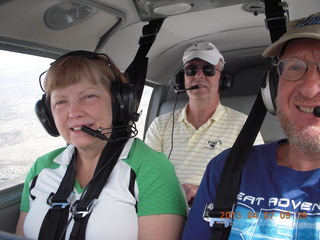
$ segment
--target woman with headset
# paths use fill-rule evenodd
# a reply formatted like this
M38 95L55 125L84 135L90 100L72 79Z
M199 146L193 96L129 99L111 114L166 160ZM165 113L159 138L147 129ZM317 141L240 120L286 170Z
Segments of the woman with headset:
M69 145L51 152L37 159L27 175L22 196L20 217L16 229L16 234L32 239L149 239L180 239L186 215L186 202L172 165L165 155L152 150L140 140L132 137L136 115L135 93L123 75L107 55L83 51L75 51L58 58L48 70L44 82L45 94L37 105L40 120L51 135L61 135Z

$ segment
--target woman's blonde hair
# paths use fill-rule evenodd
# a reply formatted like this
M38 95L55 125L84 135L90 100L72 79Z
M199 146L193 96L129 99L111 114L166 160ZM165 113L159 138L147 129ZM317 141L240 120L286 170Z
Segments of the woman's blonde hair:
M62 57L53 63L47 72L44 82L43 86L46 93L47 97L50 95L53 90L64 88L76 83L80 81L82 77L87 77L93 84L97 84L99 82L103 85L110 91L112 84L116 79L123 83L127 83L127 79L125 77L108 56L104 54L100 54L92 53L92 55L88 53L88 55L71 55Z

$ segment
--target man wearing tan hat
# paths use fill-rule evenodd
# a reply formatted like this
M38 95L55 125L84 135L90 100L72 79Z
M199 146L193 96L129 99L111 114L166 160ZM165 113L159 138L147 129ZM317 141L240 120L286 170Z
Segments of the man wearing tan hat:
M276 111L278 119L288 139L283 139L273 143L257 146L252 149L246 162L243 171L236 206L232 214L233 218L230 239L319 239L320 221L320 105L320 12L305 18L300 19L290 22L287 26L287 31L280 39L265 50L262 56L269 57L276 57L278 61L277 68L279 75L276 103ZM184 240L199 239L211 239L213 231L208 222L204 220L203 215L206 204L214 202L217 187L225 160L229 151L226 151L213 159L209 164L188 217L183 237Z
M224 150L232 146L248 116L237 111L220 104L220 92L223 79L221 75L225 63L224 58L217 48L211 42L202 42L193 45L186 49L183 55L182 84L184 88L192 88L196 86L194 90L188 90L189 103L183 108L156 118L148 129L145 142L156 151L163 152L168 156L173 163L178 177L184 188L189 204L193 200L206 167L211 158L212 158ZM260 144L264 143L260 133L256 140L255 144Z

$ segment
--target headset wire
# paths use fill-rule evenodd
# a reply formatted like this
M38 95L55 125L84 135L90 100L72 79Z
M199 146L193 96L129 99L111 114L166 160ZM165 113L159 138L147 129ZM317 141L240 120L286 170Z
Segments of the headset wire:
M172 123L171 139L171 148L169 153L168 155L169 160L173 149L173 139L174 129L175 115L175 111L177 103L178 97L180 93L178 92L176 95L175 101L172 113L173 118Z

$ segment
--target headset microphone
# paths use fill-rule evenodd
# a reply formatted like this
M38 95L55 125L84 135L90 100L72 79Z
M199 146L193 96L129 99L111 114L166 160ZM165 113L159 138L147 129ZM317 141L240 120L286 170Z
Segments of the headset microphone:
M185 91L190 90L198 89L199 87L199 85L193 85L195 86L191 86L190 88L181 89L179 90L176 88L174 88L175 93L187 92Z
M126 124L128 125L122 125L114 126L110 128L100 128L97 130L92 129L86 126L81 126L81 131L82 131L93 137L106 141L117 141L122 139L126 139L133 138L138 135L138 131L134 122L133 121L132 125ZM105 136L111 134L113 135L110 138ZM124 135L120 133L125 133L125 136L119 136L119 134Z
M109 141L110 139L108 138L98 130L94 130L86 126L82 126L81 128L81 132L82 131L86 133L91 136L98 138L102 140Z
M316 117L320 118L320 106L318 106L314 108L313 111L313 115Z

